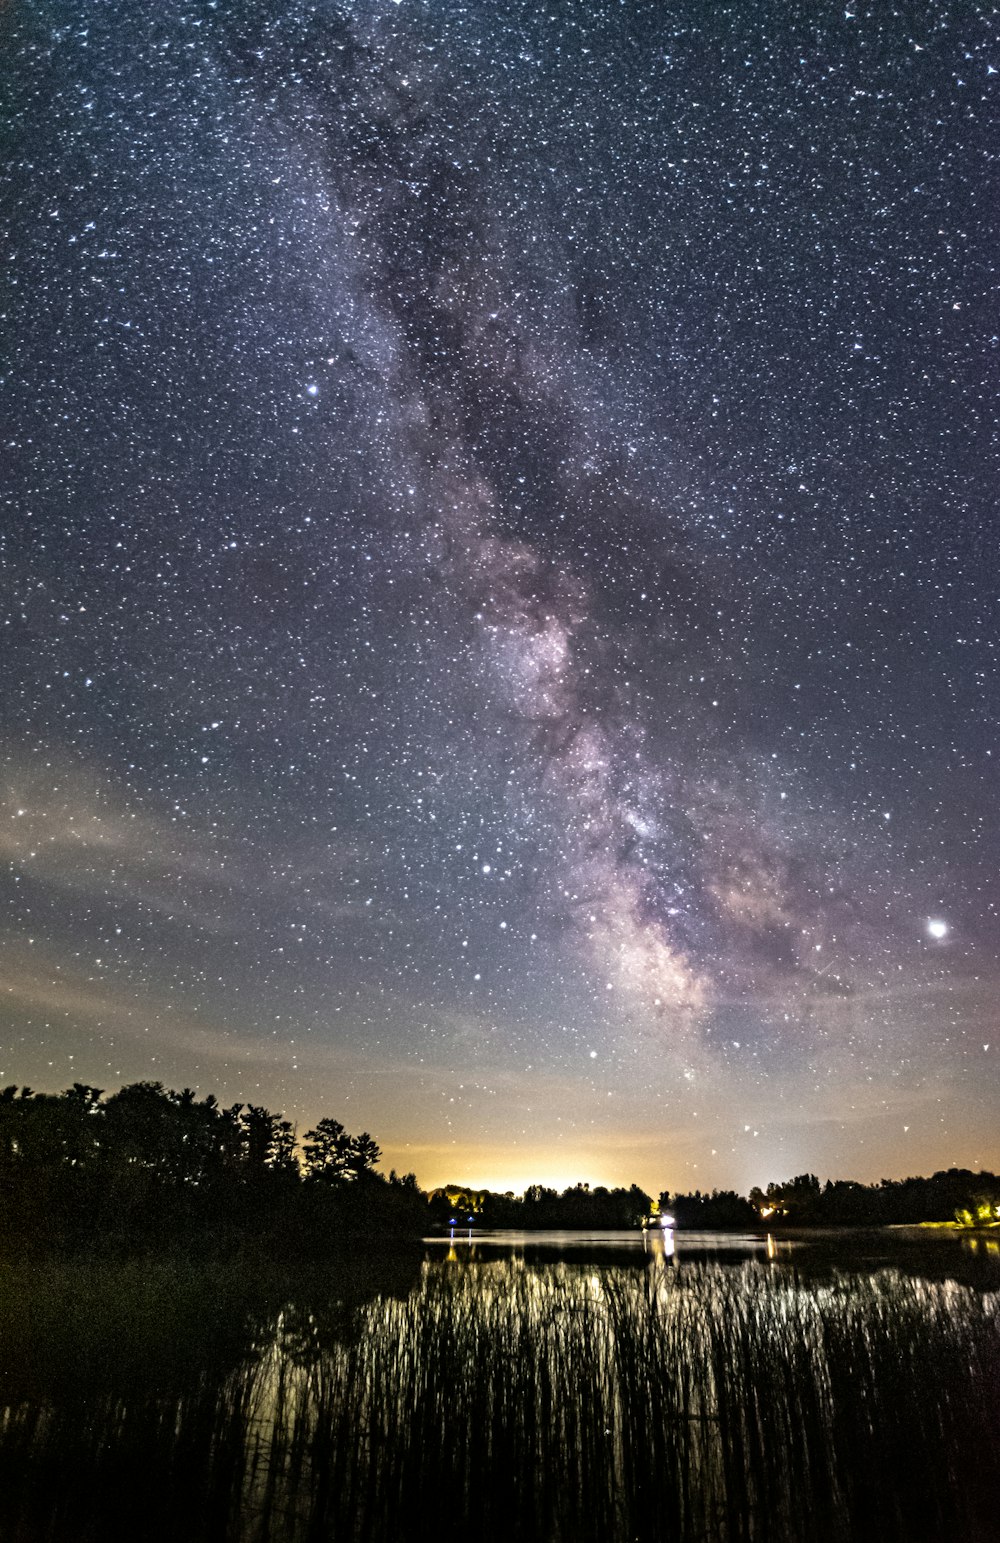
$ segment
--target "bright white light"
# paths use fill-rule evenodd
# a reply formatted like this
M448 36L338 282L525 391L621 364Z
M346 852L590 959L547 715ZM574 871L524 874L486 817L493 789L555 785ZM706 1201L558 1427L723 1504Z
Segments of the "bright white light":
M947 924L943 920L937 919L930 919L927 924L927 931L932 938L939 940L944 938L948 933L949 929Z

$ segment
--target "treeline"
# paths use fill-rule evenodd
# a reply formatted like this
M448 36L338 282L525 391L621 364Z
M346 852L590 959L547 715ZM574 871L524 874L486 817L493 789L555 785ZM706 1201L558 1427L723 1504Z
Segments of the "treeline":
M636 1185L611 1189L579 1183L560 1192L541 1185L530 1185L523 1196L472 1189L453 1183L429 1195L431 1215L435 1225L460 1227L469 1223L485 1228L618 1230L639 1227L645 1218L656 1224L657 1216L667 1213L680 1229L746 1229L760 1226L761 1215L748 1200L731 1191L672 1195L666 1190L659 1195L658 1209L651 1196Z
M236 1103L224 1109L212 1094L200 1100L190 1088L172 1092L157 1082L138 1082L106 1097L101 1089L78 1083L60 1095L34 1093L30 1088L11 1086L0 1091L0 1240L23 1247L154 1246L173 1240L318 1249L341 1238L380 1228L419 1235L426 1224L426 1203L413 1175L384 1177L376 1170L382 1154L370 1134L351 1135L337 1119L325 1118L305 1134L300 1159L292 1124L262 1106Z
M661 1193L657 1202L638 1186L610 1188L579 1183L560 1192L536 1183L521 1196L449 1184L425 1196L413 1175L381 1175L379 1145L366 1131L355 1137L335 1118L323 1118L299 1142L289 1121L259 1105L237 1103L223 1108L212 1094L200 1100L192 1089L166 1090L160 1082L138 1082L111 1094L79 1082L58 1096L11 1086L0 1091L0 1242L22 1247L155 1246L175 1240L317 1251L346 1238L381 1232L417 1236L430 1227L617 1230L633 1228L657 1213L671 1215L680 1230L744 1229L789 1226L874 1226L953 1221L969 1226L1000 1224L1000 1177L953 1168L930 1176L865 1185L849 1180L820 1182L812 1173L741 1196L732 1191Z
M1000 1178L991 1173L952 1169L931 1176L865 1185L852 1181L821 1181L809 1173L783 1183L753 1189L746 1198L731 1190L683 1193L660 1192L656 1202L636 1185L613 1189L578 1184L559 1192L541 1185L530 1186L520 1198L512 1192L498 1193L450 1183L429 1195L431 1219L438 1226L524 1229L618 1229L636 1227L646 1218L669 1215L679 1230L740 1230L783 1227L838 1226L875 1226L957 1221L966 1227L1000 1224Z
M967 1226L992 1224L1000 1219L1000 1177L986 1170L978 1173L965 1169L954 1168L936 1172L930 1177L910 1177L897 1181L884 1179L870 1186L847 1180L828 1181L823 1185L814 1174L803 1174L783 1184L770 1184L765 1191L753 1189L749 1198L756 1214L769 1224L795 1225L870 1226L914 1224L955 1220Z
M659 1197L661 1211L673 1217L679 1230L741 1230L759 1228L761 1223L760 1213L748 1200L732 1190L717 1190L704 1194L700 1192L671 1194L665 1191Z
M483 1228L512 1228L528 1230L563 1229L617 1230L636 1227L652 1208L652 1198L636 1185L611 1189L579 1183L560 1192L539 1184L529 1186L522 1197L509 1192L499 1193L450 1183L428 1196L431 1222L440 1227L472 1225Z

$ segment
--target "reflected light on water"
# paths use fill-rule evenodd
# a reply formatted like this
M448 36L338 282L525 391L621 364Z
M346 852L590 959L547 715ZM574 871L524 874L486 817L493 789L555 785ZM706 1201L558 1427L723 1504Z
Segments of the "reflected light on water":
M653 1229L643 1235L644 1252L654 1258L672 1259L675 1255L675 1238L673 1230L664 1224L661 1228Z
M995 1495L1000 1490L997 1239L974 1238L954 1253L973 1283L917 1275L889 1262L851 1272L836 1258L802 1270L787 1239L746 1239L740 1261L725 1263L711 1237L692 1238L658 1226L633 1235L630 1249L600 1238L569 1244L442 1237L400 1276L347 1289L342 1269L286 1283L267 1301L232 1299L181 1378L171 1370L207 1312L204 1293L193 1294L188 1314L167 1319L178 1285L168 1271L151 1299L145 1278L114 1297L103 1274L54 1294L53 1353L31 1332L38 1315L37 1281L0 1301L0 1463L0 1538L6 1543L61 1537L141 1537L149 1543L313 1543L327 1538L422 1543L435 1499L447 1497L449 1535L533 1543L572 1538L578 1543L745 1543L750 1537L785 1543L877 1537L881 1543L997 1543ZM123 1497L124 1464L142 1481ZM88 1369L65 1388L66 1367ZM807 1524L821 1515L830 1525L821 1534ZM169 1354L155 1362L157 1332ZM79 1296L87 1311L66 1315Z
M837 1495L840 1511L833 1537L849 1536L848 1501L852 1493L901 1493L902 1472L887 1480L887 1470L918 1452L933 1453L920 1503L934 1513L935 1537L986 1538L972 1513L950 1533L967 1444L991 1424L989 1384L981 1376L996 1346L994 1304L955 1282L914 1281L891 1269L869 1278L812 1281L749 1261L735 1269L675 1259L673 1232L656 1228L644 1238L645 1268L556 1260L532 1263L461 1245L425 1263L418 1293L360 1307L346 1342L328 1342L314 1365L292 1356L284 1325L256 1371L253 1507L296 1516L293 1470L269 1454L309 1450L313 1430L340 1431L337 1459L355 1501L374 1508L365 1537L392 1535L388 1504L399 1454L406 1454L406 1470L437 1475L457 1503L473 1504L460 1488L466 1452L478 1451L484 1467L524 1461L507 1479L546 1513L548 1471L581 1488L575 1519L581 1537L594 1538L600 1516L608 1539L655 1538L641 1485L631 1497L630 1529L613 1508L629 1495L627 1473L657 1472L678 1478L672 1536L723 1539L755 1535L749 1518L768 1513L769 1537L801 1539L788 1503ZM371 1489L365 1450L350 1439L373 1422L391 1462ZM927 1392L955 1377L964 1354L965 1394L941 1404ZM733 1532L718 1531L718 1514L728 1505L735 1520ZM890 1505L879 1538L899 1539ZM906 1386L879 1376L883 1364L893 1364ZM786 1246L769 1236L766 1256L775 1261ZM525 1443L518 1423L527 1410L532 1437ZM433 1450L414 1431L435 1432ZM999 1471L979 1442L979 1461Z
M994 1239L986 1239L973 1236L962 1238L963 1247L971 1254L982 1254L996 1258L1000 1258L1000 1242Z

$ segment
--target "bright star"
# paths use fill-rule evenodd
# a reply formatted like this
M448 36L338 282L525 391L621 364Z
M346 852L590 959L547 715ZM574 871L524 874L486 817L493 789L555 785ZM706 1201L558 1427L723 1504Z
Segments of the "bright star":
M932 938L939 940L944 938L947 934L949 930L948 926L943 920L935 919L929 919L927 923L927 931Z

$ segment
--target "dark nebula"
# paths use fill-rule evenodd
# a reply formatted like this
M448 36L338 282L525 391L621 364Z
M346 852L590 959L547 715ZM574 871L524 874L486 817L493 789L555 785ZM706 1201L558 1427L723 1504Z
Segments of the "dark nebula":
M434 1182L638 1181L657 1188L752 1184L806 1169L858 1178L998 1163L998 470L1000 43L996 13L975 3L917 7L406 0L13 4L0 13L6 92L2 703L6 880L0 1078L49 1089L147 1078L265 1102L303 1123L328 1112L376 1132L390 1161Z

